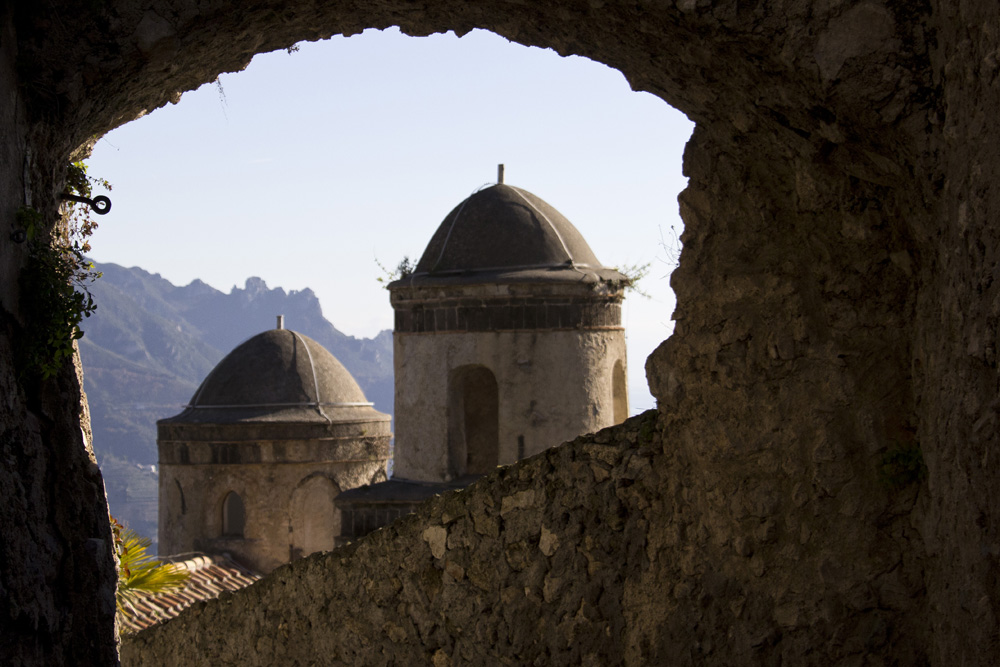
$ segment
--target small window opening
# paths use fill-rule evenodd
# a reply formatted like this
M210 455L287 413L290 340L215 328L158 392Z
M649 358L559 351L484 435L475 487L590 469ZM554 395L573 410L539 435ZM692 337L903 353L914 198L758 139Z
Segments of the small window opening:
M448 436L451 473L455 478L467 474L486 474L497 467L499 456L498 388L494 374L484 366L464 366L452 371L449 378L449 421Z
M223 502L222 521L222 535L225 537L243 537L245 528L245 511L244 504L240 496L235 492L229 492L226 496Z

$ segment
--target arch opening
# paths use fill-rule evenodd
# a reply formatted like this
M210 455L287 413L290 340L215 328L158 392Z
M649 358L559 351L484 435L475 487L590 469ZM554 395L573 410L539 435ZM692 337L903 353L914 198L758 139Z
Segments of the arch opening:
M448 382L448 434L449 472L453 477L487 474L499 464L499 402L497 381L492 371L484 366L472 365L457 368L451 371Z
M290 529L289 560L295 560L316 552L332 550L335 545L334 540L340 533L340 513L334 505L334 499L339 493L337 485L327 477L320 475L314 475L302 481L294 490L291 498L289 523Z
M185 98L178 106L170 106L121 129L127 134L130 128L151 126L150 133L157 134L178 147L188 146L186 150L153 150L145 154L144 164L150 165L149 155L169 155L174 153L187 153L185 167L173 169L159 160L153 161L160 173L136 169L133 165L126 173L142 175L141 180L153 184L157 192L166 189L184 190L193 199L199 198L193 193L198 184L207 183L212 197L201 198L201 203L190 207L191 216L177 216L168 206L151 212L148 202L160 195L142 191L139 180L122 182L120 177L92 162L92 173L107 177L115 184L115 213L130 220L138 217L167 230L176 230L160 237L160 255L171 255L174 252L161 246L197 236L201 240L197 245L184 240L184 248L177 248L175 258L183 258L163 267L133 256L133 249L144 249L148 244L149 228L144 231L138 225L120 225L127 235L138 234L129 244L123 259L97 257L101 261L116 261L129 266L137 264L151 272L158 272L178 286L196 278L218 287L238 282L255 273L261 265L269 265L266 279L271 288L288 285L310 286L322 298L322 287L316 285L317 274L331 276L337 286L337 299L355 298L361 294L370 303L381 303L384 312L391 313L391 309L385 306L385 293L374 280L359 280L350 290L342 290L343 274L340 271L316 271L316 267L334 263L343 266L344 257L336 254L342 247L348 254L365 256L370 268L370 254L357 252L357 247L374 246L380 259L388 256L391 259L419 249L426 242L427 230L421 230L417 223L436 224L455 201L469 195L467 177L444 178L440 167L427 163L429 179L424 174L414 174L405 155L396 155L391 159L377 157L360 157L362 168L353 170L364 175L368 160L381 163L378 179L368 178L368 183L347 179L343 166L330 158L331 155L350 154L364 156L372 151L354 150L324 151L322 134L337 134L324 126L323 132L308 126L303 133L287 137L281 141L314 147L314 152L323 156L322 169L313 164L312 174L294 171L300 163L310 165L311 159L301 160L293 157L275 156L275 163L281 163L282 171L299 180L295 187L322 192L331 182L338 184L332 194L337 200L337 218L356 218L366 222L357 228L379 229L375 222L394 219L405 220L407 224L400 224L387 235L384 229L374 232L378 236L378 245L372 246L372 241L351 244L346 238L332 250L328 243L299 244L295 251L285 253L297 257L295 273L290 274L282 268L279 273L277 264L268 259L285 239L310 235L310 230L302 229L299 235L274 234L273 220L291 218L298 220L297 227L306 221L323 220L329 230L329 199L316 197L315 202L320 208L314 211L299 207L310 198L281 199L280 197L247 196L246 177L252 174L244 168L237 180L218 176L233 173L230 169L218 166L210 167L211 174L203 177L190 172L210 163L210 156L195 161L197 165L191 165L191 150L203 151L202 147L193 148L195 140L186 136L190 131L193 118L181 112L200 95L213 119L223 121L224 127L211 127L215 135L229 134L230 120L248 105L240 103L244 98L238 82L254 74L249 70L225 81L227 102L222 103L212 85ZM656 179L624 173L619 167L607 167L621 163L618 160L605 160L606 175L582 174L574 154L581 149L574 144L579 143L580 132L572 133L573 150L563 150L560 138L550 128L543 129L553 138L548 150L553 155L560 155L561 161L549 161L550 155L541 156L527 152L523 146L514 145L516 161L508 163L508 182L530 187L549 197L550 192L568 216L581 229L605 264L613 265L619 260L608 248L650 246L649 239L640 244L628 238L628 230L612 223L613 219L626 218L630 221L629 228L641 229L644 218L662 219L671 214L657 208L673 198L662 195L663 184L653 182ZM485 451L477 447L468 448L464 422L459 430L463 436L455 441L464 448L464 453L451 453L449 448L448 468L451 475L480 474L492 470L498 463L499 427L493 427L494 435L479 437L473 432L473 438L495 443ZM413 117L422 118L430 112L440 113L454 122L462 115L475 120L475 125L493 127L492 144L506 147L502 159L509 159L506 150L507 139L498 132L505 124L516 125L502 121L492 121L462 102L454 103L444 99L435 100L431 109L414 109ZM226 264L219 259L239 257L256 265L235 276L209 276L202 273L205 266L214 268ZM345 207L345 201L354 200L370 208L372 202L394 200L402 202L407 211L405 216L379 208L354 214ZM645 350L631 353L643 359L669 332L662 331L663 306L657 306L655 315L647 319L656 323L651 335L646 335ZM589 77L584 87L591 87L590 73L582 67L594 68L594 63L582 64L585 59L557 58L551 52L545 56L558 60L560 69L570 69L569 79ZM591 182L602 181L608 184L609 200L596 206L578 198L582 189L597 190L586 185L586 177L592 177ZM250 212L247 209L270 211L271 202L281 203L281 214L267 216L267 228L255 233L250 223ZM498 60L513 71L515 65L529 62L524 60L523 52L540 53L539 49L526 49L509 43L502 46L515 52L509 57L506 52ZM411 150L426 153L426 146L420 142L422 133L414 133L402 143L387 137L378 141L367 139L369 144L392 143L394 152L400 153L400 145L413 144ZM667 108L659 98L623 89L621 99L655 104L659 111ZM644 337L638 333L642 317L637 310L647 304L632 304L629 328L633 330L632 341ZM282 53L267 54L268 58L286 61L296 65L311 47L321 47L317 44L303 45L302 52L290 56ZM288 548L304 555L315 549L326 548L310 541L288 540ZM110 143L102 142L98 147L108 149L107 156L123 155L128 150L125 144L114 136ZM689 134L688 128L671 140L677 144L673 152L678 173L681 149ZM566 86L552 87L560 91L565 106L582 109L589 106L585 103L574 102ZM173 267L188 259L198 272L177 278ZM268 182L268 190L284 190L277 176L264 171L259 179ZM438 39L455 39L451 36L437 35L429 38L403 37L406 42L420 44ZM271 146L259 145L257 142L272 133L264 131L254 134L258 150L270 157ZM621 154L622 130L618 125L612 142L614 145L613 155ZM642 370L632 380L642 391L633 390L635 396L645 393L646 383ZM572 130L577 113L559 113L559 120ZM141 215L127 215L127 197L135 197ZM420 192L417 197L400 190L400 183L415 183ZM630 165L644 165L649 175L655 174L651 160L626 160ZM387 133L387 124L407 126L412 121L385 123L378 129L378 134L367 133L371 138ZM270 91L273 99L288 107L290 103L281 90ZM482 179L490 178L494 168L492 153L487 159ZM501 111L519 106L515 98L503 100L503 104L497 105ZM507 441L513 439L505 434L504 462L514 449L515 444ZM240 218L241 232L235 234L225 221ZM182 129L177 133L164 133L164 125L177 123ZM648 134L646 143L664 145L664 135L654 138ZM526 140L535 141L523 124L514 134L525 135ZM392 198L379 196L388 184L396 193ZM636 187L627 192L623 192L619 180L628 181ZM298 129L301 123L287 116L286 127ZM427 141L441 143L441 135L427 132ZM230 150L210 151L227 156L230 162L237 154ZM97 234L111 233L117 226L105 224ZM184 117L179 124L176 121L162 123L157 118ZM96 252L103 252L104 238L95 239ZM415 239L403 244L409 229L415 229ZM525 453L523 440L516 444L519 459ZM601 162L601 158L595 157L584 170L594 171L594 163ZM428 201L425 192L434 191L439 201ZM290 106L309 107L313 101L296 102ZM309 187L313 178L324 181L323 186ZM660 149L656 150L655 163L664 163ZM357 337L369 336L376 332L349 332ZM180 226L193 223L198 228L189 232ZM602 223L600 227L588 224L587 216ZM413 210L414 204L426 204L426 211ZM533 439L528 443L534 449L541 445ZM638 197L653 192L656 195L642 200ZM347 230L337 224L338 234L345 234ZM593 120L580 118L593 129ZM620 81L620 73L606 70ZM248 284L244 291L251 297L251 286ZM234 244L247 244L233 252ZM663 297L668 304L672 300L672 294ZM95 339L88 337L83 345L89 345ZM271 312L266 313L268 323L273 321ZM391 89L398 84L387 82L386 88ZM183 182L172 184L170 179L179 178ZM312 88L311 85L294 84L300 88ZM360 306L349 305L350 310L361 310ZM683 185L680 182L672 188L679 191ZM377 98L367 103L370 107L378 102ZM638 128L642 123L624 123ZM362 273L356 269L348 269L348 273ZM390 319L385 322L385 329L391 327ZM255 538L261 527L255 524ZM602 214L601 206L611 206ZM180 397L178 402L186 401L189 396ZM602 95L612 97L601 87ZM548 177L548 174L559 174L559 178ZM545 178L541 185L535 178ZM245 135L238 141L247 143ZM219 252L220 247L228 249L224 253ZM567 188L566 184L582 184ZM325 237L313 235L317 241ZM655 230L655 223L646 226ZM665 279L662 284L670 291ZM341 327L343 323L339 321L333 323ZM453 443L449 429L449 444ZM233 271L233 266L226 267L227 271ZM367 96L367 89L359 98ZM460 134L468 139L468 132ZM371 292L365 292L366 287L371 287ZM676 204L669 204L676 211Z
M230 491L225 497L222 504L222 528L221 533L222 537L233 538L243 538L245 533L246 517L244 502L239 494L234 491Z
M636 247L652 249L641 261L654 260L662 220L678 219L674 195L687 183L680 171L680 156L692 125L653 94L630 91L619 71L598 63L510 43L485 30L475 30L460 39L447 33L413 38L395 31L366 31L356 36L303 44L299 52L262 54L241 73L225 77L225 103L212 85L185 94L177 106L167 106L125 126L95 147L90 171L114 183L114 214L128 225L103 224L94 236L94 260L141 267L181 286L196 278L218 289L240 284L266 265L268 286L310 287L325 306L332 301L360 316L334 325L350 335L367 338L393 326L369 248L388 267L426 243L427 227L438 223L453 204L493 177L496 162L507 159L507 182L536 192L568 216L608 267L633 262ZM663 324L674 300L667 280L644 286L654 301L629 303L630 355L642 360L671 332ZM154 210L147 204L163 191L184 191L192 214L180 216L170 207ZM652 408L641 364L633 364L632 403ZM248 191L247 182L267 182L267 191L329 192L328 196L284 198ZM462 155L430 159L437 146L459 142ZM275 234L274 219L295 220L296 235ZM385 78L383 60L414 80ZM328 122L332 111L353 127L349 134ZM157 252L148 252L150 228L137 223L159 228ZM310 74L322 67L330 83L316 87ZM343 275L373 276L343 290ZM363 64L358 74L334 65L348 59ZM357 220L358 225L331 225L331 200L338 220ZM335 226L340 237L335 247L323 242ZM488 62L497 62L496 73L478 71ZM277 254L297 257L295 262L275 262ZM472 88L464 74L472 71L479 82ZM319 242L281 247L306 237ZM344 90L363 85L363 92L353 96ZM334 263L344 271L315 270ZM298 153L281 153L282 147L298 146ZM399 113L401 98L411 112ZM278 122L284 131L268 131ZM384 222L400 220L391 230Z
M700 80L697 71L698 61L703 59L695 53L686 59L678 58L675 62L674 55L678 49L677 45L679 40L670 40L670 37L676 37L677 33L668 33L666 25L676 25L687 27L687 19L682 17L678 14L675 20L658 22L664 27L660 37L652 36L648 38L644 37L635 39L635 45L627 44L625 40L618 40L612 39L620 34L623 38L627 34L620 28L613 27L605 29L600 33L595 32L590 36L586 37L582 34L587 31L583 28L577 28L576 25L586 25L586 20L574 21L563 20L558 22L538 19L546 17L544 6L536 16L533 12L523 12L524 16L513 18L507 23L509 34L517 34L518 30L523 30L525 34L525 41L537 40L543 43L550 43L561 46L565 49L566 43L575 44L576 39L592 44L602 45L601 37L604 37L603 43L611 43L615 46L605 47L610 58L614 52L623 62L634 62L641 61L650 63L650 69L643 71L641 67L636 71L634 81L637 87L644 86L658 90L671 89L676 90L682 82L691 81L691 93L688 97L677 91L678 97L684 97L690 106L697 109L713 104L716 99L727 99L727 105L714 105L721 108L741 110L745 112L745 117L751 124L751 131L759 131L767 127L761 128L753 125L758 121L758 116L746 99L740 99L734 95L728 98L719 92L738 91L739 87L744 85L738 73L745 71L736 67L731 71L727 71L728 78L738 82L734 84L726 84L716 83L716 76L706 83ZM814 125L810 122L802 124L798 121L806 119L809 113L814 113L813 110L820 111L814 115L821 116L824 111L829 115L834 115L822 107L814 107L799 102L811 102L813 96L817 96L812 81L808 81L809 85L801 86L809 92L802 94L798 94L792 91L792 86L787 98L776 96L769 96L763 83L753 90L753 98L759 100L766 100L771 97L782 100L782 104L796 112L791 121L783 114L778 114L775 109L778 124L789 128L793 133L804 135L807 140L809 131L799 129L799 125L811 129ZM846 87L834 81L829 83L829 87L824 90L825 100L837 100L838 106L837 111L847 111L846 118L842 118L840 122L847 124L854 118L851 112L850 105L853 101L850 81ZM728 50L728 57L718 57L718 65L711 69L706 67L704 71L717 73L725 70L724 65L737 64L733 62L732 54L742 55L741 40L745 43L750 41L749 36L745 39L741 35L730 29L727 35L731 35L732 39L728 40L725 45ZM154 61L153 66L160 67L162 63L163 53L168 53L167 45L160 44L161 48L155 50L151 47L156 44L146 44L150 61ZM456 10L456 17L444 19L454 25L465 25L467 20L477 24L493 21L499 23L500 19L482 18L467 19L463 13L461 19L458 15L460 10ZM763 35L756 33L752 36L754 44L764 44L779 43L779 39L770 39L772 32L762 23L758 24L764 31ZM714 138L706 135L705 144L724 142L727 138L725 131L727 127L725 123L721 123L721 131L717 131ZM234 60L242 59L245 43L237 44L228 51L238 55L226 56L218 56L219 60L229 59ZM731 169L734 164L739 168L741 159L738 155L735 159L719 160L720 173L725 174L724 169ZM275 42L284 39L289 39L287 31L275 36L269 36L265 38L269 47L273 47ZM797 210L786 202L782 201L774 205L774 210L779 211L787 210L790 214ZM747 68L758 68L761 59L754 57L746 57L742 59L748 63ZM773 78L782 79L791 79L791 76L779 66ZM338 25L335 20L325 19L318 21L312 20L312 25ZM704 252L711 256L721 246L717 245L705 244ZM723 151L718 151L715 155L711 154L712 145L707 149L701 151L710 157L730 157L723 155ZM669 71L674 64L680 70L671 83L671 74L658 73ZM766 119L769 109L766 102L762 102L760 106L762 112L759 116ZM713 52L713 48L710 42L706 42L703 52L711 56ZM693 304L692 294L697 295L696 289L692 286L685 296ZM695 210L694 215L690 217L693 221L701 212L708 216L708 206L706 203L704 211ZM656 48L657 39L664 43L671 42L671 48L666 47ZM731 235L735 234L732 230L726 229L715 235L720 238L725 234ZM184 33L185 43L191 43L197 42L189 34ZM243 30L245 34L250 35L249 39L253 39L257 32L251 28L250 30ZM706 14L702 22L692 24L698 27L706 26L708 18ZM699 313L697 317L691 318L698 322L702 322L708 318ZM786 62L782 60L768 58L762 62L771 63ZM692 271L697 270L697 264L689 259L688 264ZM163 39L169 39L181 43L180 39L171 34ZM180 67L181 75L187 75L191 68ZM569 26L564 30L556 30L545 26ZM704 238L694 238L693 246L698 249L698 242L705 240ZM113 112L117 112L116 103L112 102L104 106L111 107ZM692 169L700 168L696 159L691 159ZM714 115L725 119L726 111L720 111ZM649 25L654 26L658 23L654 14L653 20L647 21ZM169 93L155 93L161 95L169 94L170 87L158 86ZM700 417L707 422L713 416L710 412L707 416ZM715 95L707 95L708 89L715 88ZM705 396L710 397L718 395L709 393L709 389L705 389ZM362 18L360 25L367 25L366 20L375 20ZM716 213L715 215L720 221L726 216ZM736 417L722 413L722 418L734 418ZM802 84L802 79L796 78L793 83ZM547 37L545 33L552 29L552 37ZM707 268L703 270L703 276L711 273ZM593 46L594 51L600 51L602 47L598 46ZM154 93L145 92L146 97L153 97ZM292 28L294 29L305 33L305 28ZM691 151L697 157L697 146ZM690 204L694 205L699 203L692 198ZM90 131L78 133L82 135L90 135ZM703 159L703 164L709 164L711 160ZM756 81L753 76L753 72L750 73L749 79ZM344 22L339 25L350 25L345 18ZM748 48L752 55L756 55L756 51ZM845 72L843 79L847 80L849 73ZM863 109L869 110L871 105L864 105ZM725 276L724 272L716 272L716 275ZM649 380L656 381L652 372ZM945 579L944 588L948 587L948 579ZM802 77L808 76L808 67ZM712 488L707 482L703 488ZM601 19L598 14L598 18L593 19L594 23ZM702 29L700 33L705 34L709 31ZM653 47L644 52L643 47ZM213 66L209 66L205 71L211 71ZM842 90L845 93L843 97L839 96ZM203 25L211 22L202 20ZM75 63L70 63L68 67L72 68ZM190 57L190 54L183 54L183 57ZM223 39L228 35L223 31ZM609 22L602 22L608 25L614 25ZM792 30L788 29L788 34L792 34ZM807 33L803 34L816 34L811 31ZM868 88L862 85L857 88ZM419 25L419 17L415 20ZM76 68L78 72L84 68ZM205 76L204 72L197 76ZM794 21L788 24L794 26ZM626 24L627 28L631 29L630 25ZM903 71L908 68L898 68ZM823 182L820 177L817 182ZM666 396L665 390L661 395ZM413 12L413 14L420 14L420 12ZM798 105L802 109L795 109ZM900 344L899 348L906 348ZM988 485L981 485L985 489ZM723 401L729 398L724 396ZM820 204L813 205L818 208ZM639 31L634 31L637 36ZM863 108L859 103L858 108ZM803 377L808 377L803 372ZM777 37L783 37L780 33ZM45 165L49 168L53 165ZM632 364L634 368L638 364ZM929 444L929 448L935 445ZM196 58L200 55L195 53ZM903 125L901 120L898 124ZM817 229L822 226L816 225ZM794 91L800 90L796 87ZM702 112L708 114L707 110ZM953 582L958 580L952 578ZM830 227L835 228L836 224ZM651 14L654 9L650 9ZM447 10L443 14L447 15ZM762 73L761 78L765 78ZM710 75L700 75L706 77ZM741 128L741 124L736 124ZM775 143L780 143L780 139ZM738 567L743 567L741 563ZM846 99L846 102L840 101ZM673 11L672 7L669 11Z

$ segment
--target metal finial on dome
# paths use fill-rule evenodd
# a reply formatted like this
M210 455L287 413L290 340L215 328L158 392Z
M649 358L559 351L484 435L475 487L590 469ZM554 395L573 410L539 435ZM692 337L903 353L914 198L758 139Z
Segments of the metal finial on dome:
M498 169L497 184L504 184L504 173L505 167L502 163L498 165Z
M277 321L276 325L276 329L280 330L284 329L284 315L277 315L276 317Z

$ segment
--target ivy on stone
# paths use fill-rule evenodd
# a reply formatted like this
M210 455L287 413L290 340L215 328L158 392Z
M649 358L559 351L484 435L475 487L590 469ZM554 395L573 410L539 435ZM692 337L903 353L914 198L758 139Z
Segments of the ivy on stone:
M21 374L48 379L55 376L73 354L75 341L84 336L80 324L84 317L89 317L97 308L88 286L101 276L85 255L92 249L88 240L97 226L88 207L77 204L68 205L61 220L46 232L43 216L33 208L21 207L17 214L16 225L24 231L28 247L28 257L19 279L22 312L27 322L26 343L19 356ZM70 165L67 172L66 186L69 193L85 197L91 197L93 183L110 190L111 186L105 181L87 176L85 163L77 162Z

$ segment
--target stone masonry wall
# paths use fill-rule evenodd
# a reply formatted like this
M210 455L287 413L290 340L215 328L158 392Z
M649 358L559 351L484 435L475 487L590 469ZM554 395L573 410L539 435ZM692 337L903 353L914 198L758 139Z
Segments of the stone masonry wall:
M493 474L468 489L439 496L419 508L418 512L332 554L311 557L280 569L260 583L217 601L197 605L178 619L125 641L121 657L124 665L297 664L564 664L607 665L654 655L638 640L636 619L644 615L650 597L669 592L641 590L637 577L658 556L656 544L664 539L657 489L666 461L653 410L616 427L548 451Z
M928 132L918 143L925 183L919 203L934 214L913 219L914 234L923 242L920 276L925 287L917 296L913 355L914 391L920 416L917 434L929 469L927 509L918 516L918 527L928 552L927 592L935 662L1000 663L1000 499L1000 466L997 457L1000 428L1000 383L997 354L1000 335L1000 238L1000 131L991 117L1000 104L1000 4L965 2L936 6L942 21L933 55L934 77L942 92L937 132Z
M896 623L890 608L907 597L908 568L872 584L878 600L864 598L829 546L814 548L829 588L822 602L822 633L810 632L805 617L815 613L796 604L795 586L780 590L761 585L785 527L765 497L747 511L754 526L739 543L725 543L718 517L693 516L691 498L699 492L678 482L686 474L655 410L556 448L497 472L466 490L434 498L408 517L339 551L302 560L235 594L194 607L176 619L125 640L122 650L123 665L422 664L445 665L492 664L774 664L783 659L817 665L881 662L921 663L923 645ZM782 575L815 588L814 573L800 563ZM725 548L719 562L703 558L705 550ZM734 561L752 571L745 579L734 576ZM839 572L847 581L832 581Z

